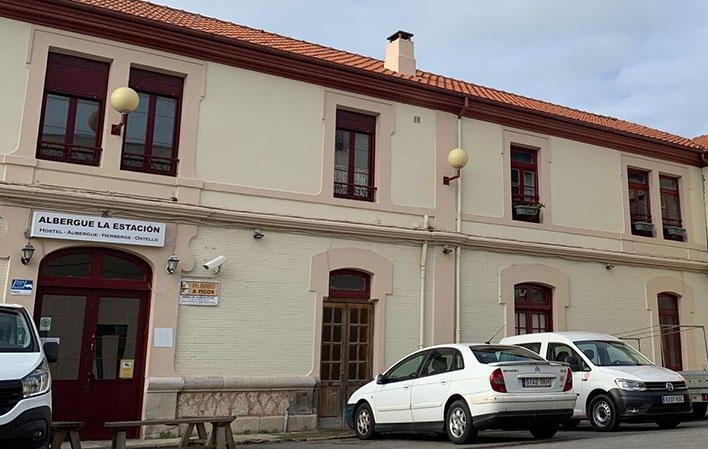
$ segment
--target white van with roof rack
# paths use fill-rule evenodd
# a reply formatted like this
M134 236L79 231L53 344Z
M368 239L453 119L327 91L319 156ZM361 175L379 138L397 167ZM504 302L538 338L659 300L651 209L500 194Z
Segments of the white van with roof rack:
M676 372L655 365L639 352L618 338L605 334L582 332L548 332L508 337L501 340L502 344L518 345L533 351L551 361L568 363L573 372L573 391L578 395L572 420L565 421L564 427L574 427L582 419L588 419L597 431L615 431L621 422L654 422L663 428L672 428L691 416L692 410L685 379Z
M0 448L7 449L20 448L43 449L48 448L51 422L51 377L48 364L57 360L58 352L58 342L47 342L42 344L34 323L23 306L10 304L0 304Z

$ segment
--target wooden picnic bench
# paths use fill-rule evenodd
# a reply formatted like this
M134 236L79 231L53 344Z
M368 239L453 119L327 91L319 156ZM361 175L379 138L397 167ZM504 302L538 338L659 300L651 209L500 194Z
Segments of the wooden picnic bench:
M190 442L196 443L196 447L207 449L235 449L235 444L230 424L236 419L232 416L217 416L215 417L192 417L160 420L156 419L136 421L106 422L105 426L113 431L111 449L126 449L127 431L133 428L150 425L163 425L170 426L187 425L186 430L180 441L179 449L188 449ZM206 423L212 424L211 434L207 434ZM191 437L196 429L198 440L192 442Z
M51 423L51 449L60 449L63 442L64 442L68 439L71 449L81 449L80 439L78 433L79 429L83 426L84 422L76 422L56 421Z

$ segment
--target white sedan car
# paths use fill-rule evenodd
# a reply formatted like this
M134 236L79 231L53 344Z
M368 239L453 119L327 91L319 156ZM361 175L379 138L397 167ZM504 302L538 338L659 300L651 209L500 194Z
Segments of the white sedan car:
M485 344L451 344L431 347L414 352L398 362L386 372L356 391L348 401L345 412L346 423L362 439L368 439L383 431L422 431L445 432L453 443L460 444L473 441L480 430L493 428L514 429L528 429L536 439L550 438L556 433L559 423L572 417L576 396L572 391L572 372L566 364L549 362L532 352L518 346Z

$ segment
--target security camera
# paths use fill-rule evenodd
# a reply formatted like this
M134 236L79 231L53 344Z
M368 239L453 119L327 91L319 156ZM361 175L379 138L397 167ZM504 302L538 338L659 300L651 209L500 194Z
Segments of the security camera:
M226 258L223 254L203 264L204 268L211 271L215 273L219 273L221 266L226 262Z

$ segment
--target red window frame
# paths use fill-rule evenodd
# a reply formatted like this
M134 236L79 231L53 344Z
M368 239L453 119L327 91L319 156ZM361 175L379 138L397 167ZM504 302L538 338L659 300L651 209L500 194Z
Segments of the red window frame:
M662 358L664 367L677 371L683 371L682 358L682 352L681 333L678 304L679 298L675 295L668 293L660 293L657 298L658 304L659 322L661 330L662 342Z
M140 69L131 68L129 86L138 92L149 96L144 151L142 155L125 152L125 148L128 124L126 124L123 134L123 146L121 158L121 169L124 170L171 176L176 176L179 162L178 155L178 150L183 90L183 78ZM173 133L173 142L171 156L167 158L153 155L153 137L155 129L156 103L158 97L164 97L176 100ZM165 163L169 164L169 170L160 170L153 168L153 162ZM126 159L142 159L142 164L138 167L126 163Z
M107 94L108 76L110 67L110 63L73 56L50 52L48 55L36 151L36 158L41 159L62 162L96 166L100 164L101 154L102 132L104 120L105 99ZM43 140L43 135L47 109L47 100L49 95L55 95L68 98L69 104L67 115L66 131L63 144ZM78 100L86 100L98 103L96 118L95 141L95 146L87 146L74 144L77 108ZM51 147L55 150L62 149L62 156L53 156L44 152ZM90 158L77 158L76 153L82 153Z
M350 269L342 269L338 270L334 270L330 272L330 282L328 300L337 299L353 299L368 300L370 297L370 284L371 276L367 273L358 270ZM333 286L331 282L332 278L341 275L345 275L357 277L364 282L364 289L358 290L351 290L339 289Z
M650 172L645 170L629 168L627 171L628 177L628 188L630 212L631 228L632 234L653 237L653 232L638 229L635 225L638 222L643 222L652 223L651 210L651 206L650 187L649 182ZM635 198L640 198L639 193L644 193L646 200L646 213L641 212L639 206L640 202ZM631 180L631 175L640 175L645 177L646 183L635 182Z
M660 175L660 195L662 214L663 233L665 239L683 241L684 235L673 235L668 233L668 227L682 227L682 223L680 199L680 194L679 177L664 175ZM665 186L665 183L672 183L673 187Z
M530 283L518 284L514 286L514 304L515 334L520 335L528 333L550 332L553 330L552 315L553 302L552 299L552 290L546 286ZM544 295L545 303L540 303L532 301L528 293L529 290L534 290L540 292ZM546 325L533 326L533 320L534 316L538 317L542 316ZM517 294L519 289L526 289L526 294L521 297Z
M538 167L538 150L514 145L512 145L510 150L511 172L512 212L512 216L514 220L538 222L541 215L531 216L523 216L516 213L514 206L521 205L539 204ZM532 162L526 163L514 159L514 153L521 153L530 156ZM534 186L527 186L525 180L527 173L532 173ZM513 177L514 170L518 173L517 177L518 185L514 186ZM530 196L525 194L527 187L533 188L533 195Z
M376 116L341 110L337 110L336 121L336 132L343 131L349 133L349 143L348 166L346 174L347 182L336 181L337 168L335 164L334 197L373 202L375 199L376 188L374 185L375 169L375 140ZM356 172L355 165L356 159L355 142L356 134L364 134L368 136L368 183L365 185L357 184L355 177Z

